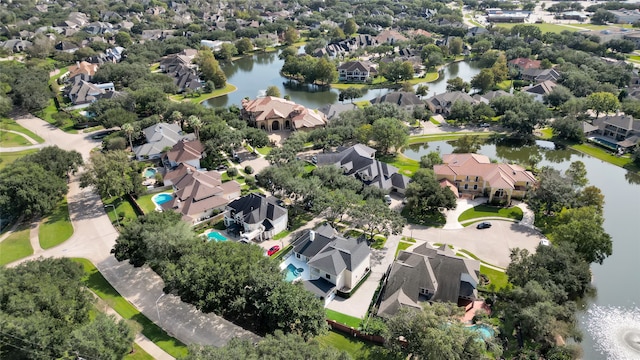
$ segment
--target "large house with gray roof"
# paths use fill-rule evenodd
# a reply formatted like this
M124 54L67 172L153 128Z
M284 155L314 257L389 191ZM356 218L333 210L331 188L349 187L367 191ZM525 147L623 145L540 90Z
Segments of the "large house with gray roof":
M403 308L421 310L424 302L451 302L462 306L466 306L479 298L477 291L480 267L479 261L456 256L454 252L445 245L435 248L426 243L416 247L413 251L400 251L396 259L389 269L382 293L381 301L377 314L382 317L391 317Z
M162 122L148 127L143 130L147 143L133 148L133 150L138 160L151 159L159 159L164 151L172 147L181 140L195 140L195 134L184 134L178 124L170 124Z
M628 151L640 143L640 120L636 119L629 115L618 115L610 116L606 116L597 118L593 121L593 126L597 127L597 132L605 137L613 140L617 146Z
M226 207L224 223L229 232L241 235L245 240L252 241L252 240L263 241L271 238L282 231L286 230L288 222L288 213L287 209L278 205L275 199L268 199L263 195L254 193L250 193L229 203Z
M325 305L333 299L338 291L345 293L351 292L364 278L370 269L370 249L365 239L346 238L339 236L331 226L325 225L315 230L307 230L293 242L293 255L297 260L307 264L310 272L309 279L302 282L305 288L325 301Z
M355 82L366 82L371 78L375 77L378 73L376 69L371 63L362 61L349 61L342 64L337 68L340 81Z
M388 164L375 159L375 154L376 150L362 144L357 144L349 148L343 149L339 148L337 153L317 154L318 165L333 165L342 169L344 174L349 176L353 176L361 181L366 185L373 186L392 192L404 194L408 185L410 178L398 172L398 169Z
M423 101L419 96L414 93L410 92L404 92L398 91L394 92L390 92L370 100L371 105L386 103L394 104L402 108L408 110L412 110L415 106L421 107L425 107L425 103Z
M455 102L459 101L463 101L469 103L473 105L477 103L477 101L467 93L459 91L455 91L451 92L447 92L435 95L425 100L428 107L432 113L439 114L443 115L445 118L450 116L452 106Z

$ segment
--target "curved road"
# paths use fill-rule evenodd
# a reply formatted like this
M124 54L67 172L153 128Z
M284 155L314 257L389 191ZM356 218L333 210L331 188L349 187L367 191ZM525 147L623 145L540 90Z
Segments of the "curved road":
M254 341L259 340L258 336L214 314L204 314L191 305L182 302L178 297L171 295L163 296L163 280L148 267L135 268L126 262L118 262L110 253L118 234L112 225L103 207L100 197L89 188L80 189L78 177L74 175L69 186L68 200L70 215L74 229L74 235L60 246L38 252L9 266L38 257L80 257L89 259L116 290L150 319L163 328L170 334L186 344L192 343L219 346L223 346L234 337L246 338ZM15 119L20 125L32 131L44 139L46 145L55 145L66 150L76 150L87 160L92 149L100 145L100 141L91 139L91 134L68 134L38 118L29 115Z

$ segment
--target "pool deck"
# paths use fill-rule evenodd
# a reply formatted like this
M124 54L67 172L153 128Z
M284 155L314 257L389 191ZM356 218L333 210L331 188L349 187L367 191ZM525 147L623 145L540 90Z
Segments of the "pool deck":
M304 269L304 270L297 279L300 278L303 280L310 280L310 273L309 268L307 264L294 258L294 256L290 256L284 261L280 264L280 268L281 270L285 270L288 265L291 264L295 266L296 268L300 268Z

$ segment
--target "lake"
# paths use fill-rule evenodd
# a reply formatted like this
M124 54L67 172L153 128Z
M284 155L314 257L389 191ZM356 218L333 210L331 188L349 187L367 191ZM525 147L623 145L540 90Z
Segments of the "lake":
M313 109L338 102L339 90L322 88L311 85L299 84L280 75L280 71L285 61L278 58L278 52L269 53L261 53L241 58L232 62L222 65L222 69L226 75L228 82L239 88L235 92L208 100L202 103L208 107L226 107L233 104L240 106L241 100L247 97L251 99L264 95L268 86L277 86L280 90L282 96L289 95L292 101ZM474 64L467 62L457 62L447 66L441 71L439 79L434 82L426 83L429 87L429 96L446 91L446 81L450 78L459 76L468 81L481 70ZM363 97L354 100L354 101L369 100L389 92L389 89L372 89L365 92Z
M596 348L596 342L604 340L606 348L620 346L623 335L615 333L617 324L623 324L630 318L640 319L637 307L640 300L640 281L638 277L638 266L640 251L640 238L637 233L640 210L640 176L621 168L570 149L556 150L551 147L552 143L544 141L534 145L514 147L489 144L481 146L479 153L501 161L525 164L530 155L539 154L543 159L538 166L550 166L562 171L566 170L571 162L579 160L585 164L588 174L589 184L600 188L605 197L604 216L604 228L613 238L613 254L600 265L596 264L592 265L593 283L597 290L593 297L587 299L579 314L580 327L584 333L582 345L584 352L583 359L627 359L626 355L622 356L602 355ZM417 145L409 146L404 153L407 157L417 160L423 155L431 151L438 151L442 154L451 153L454 147L448 142L438 141ZM594 337L586 329L596 322L604 323L606 329ZM636 341L640 336L640 326L636 321L633 331ZM605 309L597 314L592 313L596 309ZM635 358L640 358L638 351Z

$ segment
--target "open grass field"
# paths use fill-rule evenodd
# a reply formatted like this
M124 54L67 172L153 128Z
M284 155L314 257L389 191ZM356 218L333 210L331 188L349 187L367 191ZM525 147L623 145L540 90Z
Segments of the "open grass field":
M513 219L518 220L522 220L523 214L522 210L517 207L503 208L485 205L479 205L465 211L459 216L458 220L460 222L479 218L488 217L499 217Z
M115 290L89 260L77 258L73 260L83 266L85 274L83 281L86 286L103 300L121 316L125 319L133 321L139 324L142 328L141 332L148 338L162 349L171 355L177 358L187 355L187 347L178 340L170 336L163 330L141 313Z
M442 141L455 140L461 137L466 135L477 136L481 138L488 137L493 133L485 132L464 132L466 133L458 132L453 133L424 135L410 136L408 143L410 145L415 144L419 144L427 142L436 141Z
M15 121L13 119L3 118L0 121L0 129L16 131L24 134L30 137L35 140L39 143L43 143L45 141L41 137L29 130L21 126ZM6 146L3 142L3 146Z
M0 266L5 265L33 254L33 249L30 243L30 229L29 224L22 224L17 230L0 243Z
M42 249L46 249L54 247L69 239L73 234L74 230L69 215L67 200L65 198L58 205L50 216L43 220L39 227L39 242Z
M194 103L200 103L209 99L228 94L233 92L237 90L237 87L229 83L227 83L225 87L220 89L216 89L210 93L205 93L197 97L186 97L182 94L174 95L170 96L170 99L178 102L187 101Z
M38 151L37 149L28 149L30 150L26 150L18 152L4 152L0 153L0 170L1 170L15 161L20 158L28 154L34 153Z
M325 309L326 313L326 317L331 320L333 320L337 322L351 327L357 329L359 328L362 321L361 319L351 316L334 311L329 309Z
M368 359L370 356L370 351L376 347L376 345L358 340L334 331L329 331L327 335L321 336L315 338L319 343L327 347L331 346L337 349L345 351L355 360Z
M609 151L603 149L599 147L584 143L580 144L572 145L571 148L591 156L610 163L623 168L634 167L636 172L638 170L637 167L633 166L631 158L628 155L619 157L614 155Z
M395 154L387 154L377 157L381 161L390 164L398 168L401 173L408 176L412 176L419 168L419 162L415 160L408 158L399 152Z

